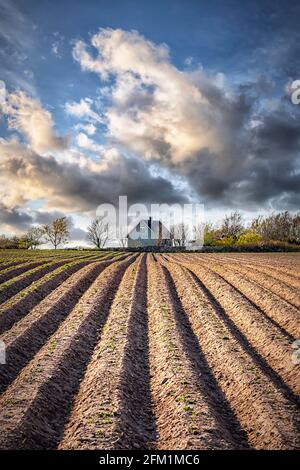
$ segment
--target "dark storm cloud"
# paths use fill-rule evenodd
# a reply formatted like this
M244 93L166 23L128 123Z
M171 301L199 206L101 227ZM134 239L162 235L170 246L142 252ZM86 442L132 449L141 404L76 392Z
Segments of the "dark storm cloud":
M13 227L15 227L21 230L27 230L33 220L31 216L26 213L22 212L18 207L16 207L12 209L6 208L4 205L0 204L0 224L7 225Z
M272 104L263 108L259 107L260 99L266 96L261 94L270 87L262 89L255 84L248 84L239 88L239 93L234 99L229 101L211 87L205 91L207 98L216 105L217 111L222 118L222 124L219 135L224 145L223 150L219 153L212 152L208 149L204 149L189 158L179 167L179 171L186 176L191 185L204 200L207 204L225 207L232 206L239 206L246 209L253 209L261 207L271 207L275 209L287 209L296 210L300 204L300 110L285 97L279 99L273 111Z
M88 210L95 209L100 203L111 203L116 204L120 195L127 195L129 203L142 202L157 202L157 197L162 202L181 202L186 200L185 196L177 192L171 182L160 176L155 177L151 175L149 167L145 163L133 158L126 158L120 155L117 160L107 161L107 167L103 171L99 172L80 167L76 164L62 163L58 163L55 159L50 157L41 159L35 156L35 164L34 164L36 175L40 180L45 182L45 186L53 189L53 197L58 200L61 199L67 206L74 205L83 210Z
M265 116L263 116L263 125L258 126L255 134L256 142L256 150L269 154L271 153L274 155L280 154L284 158L285 154L299 151L300 135L300 124L299 126L300 112L295 116L282 107L279 110Z
M65 213L58 211L52 211L50 212L38 210L39 211L34 211L34 213L33 220L39 225L46 225L52 223L54 219L65 217Z
M81 241L79 242L87 241L87 232L77 227L74 227L71 223L70 230L70 239L73 241Z
M10 184L23 182L28 191L22 197L24 201L32 198L31 189L36 197L49 199L51 207L70 212L95 210L100 203L117 203L119 195L127 195L129 203L141 202L182 202L186 200L185 196L178 193L171 182L161 176L152 176L149 165L137 159L125 157L119 153L113 157L107 158L103 165L92 167L88 165L82 166L75 161L71 163L63 161L58 161L52 156L41 156L18 145L12 143L13 148L11 152L6 151L10 148L10 143L6 143L3 147L3 157L0 163L1 177L6 177Z
M45 225L50 224L56 219L60 218L65 217L65 213L58 211L53 211L49 212L40 210L34 212L34 222L39 225ZM85 231L75 226L74 222L72 217L68 216L67 219L69 224L69 228L70 236L71 240L83 241L86 240L86 235L87 235Z
M29 213L24 212L21 208L8 209L4 205L0 205L0 226L8 226L10 230L13 230L14 232L23 233L29 230L31 226L36 225L41 226L52 223L55 219L64 217L65 213L58 211L53 211L49 212L40 210L36 211L32 211ZM75 225L72 217L68 216L70 239L73 241L86 241L87 232L76 226Z

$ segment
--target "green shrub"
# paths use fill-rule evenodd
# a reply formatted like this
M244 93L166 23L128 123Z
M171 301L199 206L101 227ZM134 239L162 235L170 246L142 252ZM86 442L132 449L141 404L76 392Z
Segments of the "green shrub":
M245 245L256 245L261 243L263 239L262 236L252 230L248 229L249 230L245 230L241 235L240 234L236 241L236 245L240 245L238 246Z
M231 236L229 236L221 238L215 242L215 245L218 246L232 246L236 244L236 240L235 237Z
M215 236L214 231L205 231L204 234L204 245L209 246L213 245L215 241Z

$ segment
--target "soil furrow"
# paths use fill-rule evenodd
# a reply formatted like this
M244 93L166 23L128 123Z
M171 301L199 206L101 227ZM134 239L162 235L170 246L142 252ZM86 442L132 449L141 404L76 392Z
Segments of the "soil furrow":
M94 256L82 259L78 258L74 261L73 260L61 262L54 266L54 268L50 265L50 269L46 269L39 276L39 271L33 273L35 278L28 282L28 276L24 275L21 275L21 279L18 281L18 285L13 284L7 287L3 291L3 296L8 298L0 304L0 314L10 308L14 310L14 307L23 309L27 302L28 298L33 301L32 308L34 305L34 299L38 300L39 295L43 295L43 290L45 285L59 274L65 270L72 270L74 266L81 262L83 266L93 261L109 259L113 258L109 255L104 256L100 255L94 255ZM125 255L118 257L112 257L115 259L121 259ZM44 291L47 292L47 287Z
M118 420L117 427L119 436L114 445L114 449L148 449L155 448L156 432L155 418L153 411L150 387L150 373L149 350L148 325L147 298L147 272L146 255L144 255L141 262L137 279L135 289L128 326L127 341L125 345L125 350L120 378L119 392L120 408L120 416Z
M0 364L0 449L121 450L175 450L261 449L276 450L300 449L300 415L299 350L295 341L300 335L300 253L235 253L177 252L141 254L121 251L77 250L0 250L0 360L6 364Z
M255 283L271 292L273 296L275 296L281 299L286 302L294 308L299 309L300 305L299 296L299 290L292 286L286 284L279 279L275 279L267 274L262 272L257 272L250 269L237 264L230 264L226 263L226 266L230 266L230 270L231 269L241 274L245 277L251 280L255 281ZM222 264L225 265L225 262Z
M229 284L233 287L253 305L260 313L264 317L280 330L282 334L292 343L299 335L300 333L299 327L300 313L298 309L265 287L259 284L260 276L254 273L252 276L247 269L240 268L231 264L227 264L210 259L206 261L206 266L223 278Z
M147 327L145 306L140 296L146 288L145 279L145 255L140 258L128 269L123 278L112 305L107 322L86 373L76 400L70 420L65 430L64 438L59 447L65 449L115 449L146 448L146 444L153 439L154 426L151 408L149 386L149 366L147 362Z
M222 390L233 409L241 425L247 433L250 444L257 449L282 449L299 448L300 444L299 427L299 415L296 421L297 407L288 401L284 397L267 377L262 374L253 361L251 356L245 352L237 340L215 311L213 307L189 270L174 263L165 263L173 279L177 293L187 314L193 330L198 339L204 354Z
M43 284L40 290L35 289L31 291L17 302L5 308L3 304L0 309L0 334L2 334L13 326L13 324L25 316L49 294L65 280L69 278L69 276L85 266L89 262L83 262L60 271Z
M6 345L6 366L0 369L0 393L2 393L7 387L17 376L20 371L30 360L52 334L56 331L60 324L74 307L84 293L96 278L110 263L94 263L82 269L77 273L73 274L70 278L49 296L49 298L42 302L14 327L1 337Z
M269 261L264 262L262 259L257 261L252 261L248 258L231 258L213 256L211 259L215 261L222 261L227 264L228 262L240 266L249 270L256 271L264 274L275 281L279 280L288 286L290 285L296 288L296 289L300 287L300 279L299 275L295 272L295 268L293 265L292 271L286 268L281 265L277 265L274 261L270 267Z
M7 269L0 273L0 285L9 280L14 278L19 275L25 273L30 270L43 265L47 263L51 263L52 260L48 259L46 260L40 260L33 262L26 263L19 267L17 267L13 269Z
M98 257L84 261L69 263L68 265L62 266L44 276L34 283L34 287L30 286L20 292L14 297L10 299L5 303L0 306L0 334L6 331L13 326L13 324L28 314L28 312L36 306L42 301L65 280L69 278L69 276L85 266L97 261L105 263L106 261L113 262L116 258L111 259L106 257ZM123 257L117 258L122 259Z
M16 278L13 283L6 286L5 283L1 285L2 288L0 292L0 304L2 304L21 290L27 287L32 283L36 281L48 273L52 272L57 268L64 265L66 261L58 261L60 262L55 262L41 267L35 268L28 273L23 273L20 277L20 279Z
M31 261L30 258L26 258L28 259L14 260L16 261L6 262L2 261L0 264L0 266L1 272L2 272L10 268L19 267L19 266L29 262ZM40 256L37 257L40 259ZM50 257L49 258L50 260Z
M260 258L259 260L255 259L247 258L243 257L242 261L244 266L248 266L254 268L264 268L268 270L269 274L275 273L280 276L281 274L286 275L288 280L295 280L300 282L300 278L299 273L295 272L295 268L296 266L294 262L286 264L285 262L273 260L272 264L272 268L270 271L269 266L270 258ZM234 259L230 259L230 261L235 262L241 265L241 258L236 258ZM228 262L228 259L224 258L223 259Z
M205 258L205 265L221 276L224 280L230 284L256 308L265 317L287 337L290 342L296 339L300 333L299 323L300 317L300 312L296 305L299 296L299 292L290 288L282 287L278 281L273 283L276 293L271 285L262 281L263 273L252 273L249 269L230 263L225 263L216 258ZM188 264L193 264L193 260L198 259L190 255ZM294 304L287 300L293 295ZM176 257L173 261L181 262ZM172 260L172 258L168 257L164 259ZM187 265L186 261L186 257L183 263ZM278 292L282 293L279 296Z
M232 272L230 268L223 268L218 265L213 264L211 269L216 272L227 282L232 286L251 303L254 308L259 311L262 316L272 323L275 327L279 329L282 335L292 342L300 335L299 325L300 317L300 311L292 307L279 299L273 296L272 293L255 282L248 279L236 272Z
M295 368L291 360L291 354L292 350L289 343L284 338L280 337L278 332L272 331L273 328L271 324L266 327L265 323L256 309L248 302L231 286L227 283L218 275L206 269L189 265L189 269L193 272L199 285L205 293L207 298L214 307L216 311L247 352L251 354L253 359L260 368L266 374L288 399L299 405L299 384L297 374L295 374Z
M49 340L1 397L0 402L0 421L1 425L0 448L7 449L55 449L62 438L63 429L70 413L74 396L77 392L102 328L106 321L108 313L116 291L124 273L128 266L134 261L134 256L124 261L113 264L103 271L88 290L82 297L54 335Z
M189 361L200 381L200 386L205 394L208 401L214 412L216 419L225 430L233 436L232 440L236 439L236 442L243 443L245 447L248 447L246 437L238 422L215 377L213 374L205 356L201 348L199 341L192 328L189 318L186 313L179 298L174 281L168 269L164 267L164 272L172 305L174 306L175 319L177 326L180 338Z
M208 388L205 374L210 374L209 368L202 365L198 362L202 374L199 378L199 370L195 371L190 356L186 355L185 347L193 348L195 344L190 335L190 329L186 334L186 342L183 337L182 325L178 328L179 315L183 314L177 310L166 283L166 279L161 265L149 257L148 268L149 275L148 280L149 337L150 343L151 386L157 429L159 436L157 443L158 448L165 449L219 449L248 447L244 439L240 441L232 433L231 424L227 425L220 419L217 411L218 405L212 398L211 388ZM220 396L215 388L216 400ZM198 348L196 354L200 353Z

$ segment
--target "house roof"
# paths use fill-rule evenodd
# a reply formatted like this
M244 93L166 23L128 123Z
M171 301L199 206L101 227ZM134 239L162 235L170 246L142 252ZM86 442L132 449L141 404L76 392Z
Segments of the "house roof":
M158 227L161 227L163 235L163 238L170 238L170 232L160 220L148 219L143 219L128 233L127 237L130 237L131 234L136 228L140 223L141 227L140 233L141 232L147 229L148 231L150 227L151 234L151 238L159 238L159 234L160 228Z

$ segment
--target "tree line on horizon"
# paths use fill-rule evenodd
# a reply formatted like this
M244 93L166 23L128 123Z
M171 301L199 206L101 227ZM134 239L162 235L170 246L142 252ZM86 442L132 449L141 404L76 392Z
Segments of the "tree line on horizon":
M259 216L253 219L250 224L246 225L240 212L236 211L226 216L218 223L200 223L194 227L195 233L203 234L204 246L252 246L281 243L300 245L300 213L293 214L288 211ZM70 223L66 217L54 219L50 224L39 226L33 226L24 234L20 236L12 236L0 235L0 249L37 249L41 244L50 243L56 249L70 240ZM89 225L87 231L87 240L96 248L103 249L110 238L110 227L103 217L96 217ZM171 227L170 236L174 241L174 246L184 247L189 235L189 228L184 224L178 224ZM126 247L126 240L122 239L119 243L121 247Z
M246 226L240 213L237 211L225 216L221 223L214 225L209 223L204 226L204 245L209 246L231 246L256 245L277 243L300 244L300 213L292 214L288 211L281 212L263 216L262 214L255 218Z

